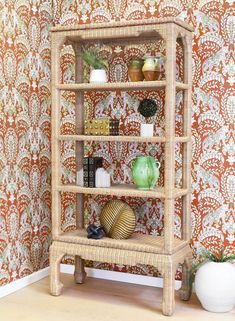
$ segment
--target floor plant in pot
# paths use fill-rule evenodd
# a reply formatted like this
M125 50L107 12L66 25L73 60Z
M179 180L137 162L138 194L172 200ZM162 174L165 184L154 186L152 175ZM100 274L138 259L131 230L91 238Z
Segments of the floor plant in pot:
M224 253L223 247L219 253L212 253L205 250L200 257L200 262L193 267L192 276L195 282L195 290L196 294L202 305L207 311L214 312L227 312L233 309L235 305L235 264L232 263L235 262L235 255L226 256Z
M145 117L146 121L146 123L141 123L141 128L140 135L143 137L149 137L153 136L153 132L154 126L151 122L152 117L156 114L157 109L157 105L155 101L152 99L142 99L144 100L140 101L138 108L138 112L143 116Z
M101 83L105 82L105 84L108 80L106 71L108 67L108 62L105 58L101 53L99 53L97 49L87 49L83 48L82 55L81 55L83 60L90 68L90 77L89 82L92 83Z

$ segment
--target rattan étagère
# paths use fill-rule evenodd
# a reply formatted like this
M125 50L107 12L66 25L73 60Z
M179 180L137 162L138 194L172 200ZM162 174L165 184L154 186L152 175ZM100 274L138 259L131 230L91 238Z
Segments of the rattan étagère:
M81 283L85 280L84 260L90 260L113 263L133 265L138 264L149 264L158 268L162 275L164 283L163 292L162 310L164 315L173 315L175 302L174 297L175 273L179 264L182 264L182 279L181 298L187 300L190 296L189 275L191 260L190 235L191 155L191 74L192 28L187 24L179 20L171 18L156 19L114 23L62 27L58 26L51 28L52 36L52 222L53 242L50 248L50 263L51 273L50 278L51 294L60 295L62 287L59 270L61 260L66 255L75 255L75 283ZM91 141L152 142L165 144L164 188L157 188L151 191L139 191L133 186L113 186L109 189L85 188L74 185L61 185L61 141L72 140L76 142L76 169L81 170L84 142ZM149 138L120 136L85 136L83 132L84 113L83 109L84 91L147 90L157 90L165 87L165 120L166 124L164 137L153 137ZM165 65L166 79L161 81L122 83L91 84L83 82L83 64L80 57L81 48L84 43L89 43L100 40L106 44L118 43L143 42L147 40L164 39L166 46L166 60ZM83 224L83 210L84 202L83 197L84 193L121 196L161 198L164 202L164 236L153 236L133 234L129 240L114 240L107 238L98 241L87 239ZM61 102L60 93L67 90L75 92L76 98L76 135L60 135L60 106ZM63 233L61 229L61 192L71 192L76 194L76 218L77 230ZM73 46L76 58L75 65L75 84L60 84L60 54L63 44L69 44ZM183 90L184 94L183 119L183 136L175 137L175 116L176 90ZM182 143L182 156L183 160L182 169L182 188L175 188L175 144L178 142ZM182 197L183 210L181 239L174 238L174 223L175 201L176 197ZM182 83L175 80L176 60L176 44L179 39L183 46L184 64L184 79Z

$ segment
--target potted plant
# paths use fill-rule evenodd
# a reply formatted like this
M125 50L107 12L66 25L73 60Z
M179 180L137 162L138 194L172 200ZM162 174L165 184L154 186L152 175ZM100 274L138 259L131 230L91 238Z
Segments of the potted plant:
M193 267L192 275L194 279L195 283L195 291L204 309L205 309L211 312L227 312L233 309L235 302L235 267L232 263L235 259L235 255L227 256L224 255L224 250L223 247L220 253L211 253L207 251L204 251L199 259L200 263Z
M146 118L146 123L141 123L141 136L144 137L149 137L153 136L153 124L148 122L152 121L151 120L151 116L152 118L156 113L157 109L157 105L155 101L152 99L143 99L140 103L138 107L138 112L143 116Z
M98 83L107 82L107 77L106 70L108 67L108 62L104 57L104 56L99 53L96 49L84 49L83 47L83 51L81 56L84 61L90 68L90 77L89 82L92 83Z

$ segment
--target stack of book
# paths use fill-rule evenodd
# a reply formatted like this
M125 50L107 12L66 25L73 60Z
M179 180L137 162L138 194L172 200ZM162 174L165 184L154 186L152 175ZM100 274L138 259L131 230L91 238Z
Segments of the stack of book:
M118 136L119 134L119 120L115 120L110 118L100 118L96 119L89 119L85 120L84 129L84 131L85 135L110 136Z
M103 158L101 157L84 157L83 160L83 173L84 187L95 187L96 185L95 176L96 178L96 171L97 169L102 167L103 163Z

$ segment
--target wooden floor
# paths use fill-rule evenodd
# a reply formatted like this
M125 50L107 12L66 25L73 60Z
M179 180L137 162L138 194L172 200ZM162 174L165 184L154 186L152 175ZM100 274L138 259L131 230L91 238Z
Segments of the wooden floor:
M74 285L72 275L62 275L62 280L65 286L61 296L55 297L49 295L49 279L46 278L6 297L0 299L0 320L5 321L94 321L153 321L166 320L167 317L162 316L160 307L162 295L162 289L158 289L150 287L110 281L87 278L86 283L82 285ZM176 295L176 310L174 315L168 320L177 321L205 321L209 320L218 321L235 320L235 310L229 313L220 314L210 313L202 309L197 299L193 296L189 302L181 302Z

